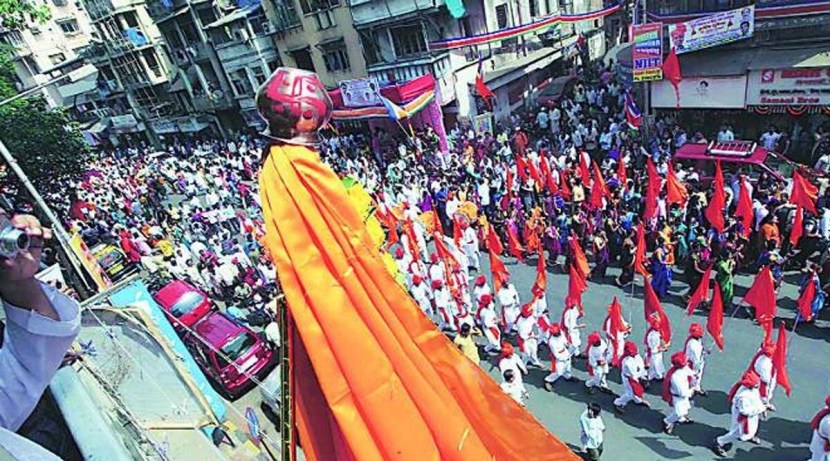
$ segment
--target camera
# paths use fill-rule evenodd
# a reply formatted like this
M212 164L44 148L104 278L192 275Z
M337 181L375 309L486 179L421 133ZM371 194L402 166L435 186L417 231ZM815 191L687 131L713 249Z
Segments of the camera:
M0 213L0 257L14 259L20 251L24 251L29 248L30 240L28 235L22 230L14 228L11 222L4 213Z

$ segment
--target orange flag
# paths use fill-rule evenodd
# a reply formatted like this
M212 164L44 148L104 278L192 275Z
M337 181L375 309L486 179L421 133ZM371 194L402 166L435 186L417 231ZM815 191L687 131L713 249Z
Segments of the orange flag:
M503 263L496 253L490 251L489 255L490 261L490 265L495 291L498 292L501 288L504 282L509 275L508 271Z
M724 346L723 329L724 314L723 313L723 305L720 287L715 281L712 305L708 317L706 327L719 349L723 350Z
M320 161L319 153L302 146L274 145L265 157L259 178L266 232L265 244L274 260L290 316L293 384L292 393L295 403L296 428L308 461L342 461L354 459L503 459L576 460L570 449L547 431L528 411L515 402L476 364L465 358L438 330L388 272L360 214L348 197L338 176Z
M436 232L434 239L433 238L436 250L440 258L444 263L446 268L445 274L449 275L459 267L459 263L458 261L449 250L443 240L443 236Z
M785 389L787 396L790 396L792 392L792 388L786 365L787 361L787 346L786 329L783 321L779 326L779 332L774 353L772 359L773 365L776 375L776 381L781 387Z
M562 197L566 200L570 200L571 196L572 196L570 187L568 183L568 171L569 170L565 169L560 172L560 189Z
M544 186L544 182L541 176L539 171L533 163L532 161L527 161L527 164L531 177L541 190Z
M593 167L594 181L591 190L589 202L594 209L601 209L603 206L603 198L610 198L611 195L604 179L602 176L597 164L593 162Z
M588 260L577 238L571 238L570 242L572 254L572 260L571 264L575 266L577 270L584 279L587 279L590 272L590 268Z
M432 212L433 224L433 232L441 235L445 234L444 233L443 225L440 219L437 208L433 208Z
M612 337L616 338L620 332L624 332L625 328L624 327L625 324L622 316L621 307L616 295L608 309L607 318L609 322L609 331ZM619 361L617 358L617 351L615 348L611 365L615 367L619 365ZM617 341L612 341L611 347L617 347Z
M670 161L668 164L668 172L666 180L667 195L666 200L668 204L678 203L682 205L688 200L688 193L686 188L679 179L674 170L673 165Z
M661 189L661 180L654 164L650 157L647 160L647 167L648 179L645 202L645 209L643 217L646 221L656 217L658 197Z
M648 275L649 273L646 267L647 262L646 253L645 232L644 225L641 221L637 228L637 236L636 249L634 263L634 270L644 276Z
M752 199L750 195L746 177L741 179L741 186L740 193L735 214L736 217L740 219L742 224L744 237L750 237L754 215Z
M814 271L810 274L810 279L798 299L797 304L798 311L803 321L809 321L813 318L812 307L812 303L815 297L816 292L815 273Z
M790 202L796 205L800 205L810 212L814 215L818 215L815 205L818 194L818 188L805 178L795 169L793 172L793 187L791 195Z
M719 160L716 164L716 171L713 186L713 194L707 207L704 213L705 217L709 222L719 233L723 233L725 225L724 217L725 199L724 180L720 162Z
M657 315L661 321L660 328L663 339L667 343L671 341L671 336L672 334L670 322L650 282L647 280L644 284L644 315L646 323L648 323L650 318Z
M537 270L536 279L534 285L538 289L544 293L546 286L546 278L547 270L545 257L544 252L541 245L538 250Z
M620 183L622 188L626 191L628 190L627 179L627 174L624 161L621 155L618 160L617 171L617 177Z
M793 247L797 246L800 239L803 234L803 208L801 205L797 205L796 213L789 240Z
M414 261L420 261L421 257L421 251L418 245L418 242L415 236L414 225L411 219L407 218L403 221L402 227L405 234L407 238L410 255Z
M523 252L524 250L521 245L515 232L512 227L508 225L507 228L507 232L508 250L514 257L520 261L523 261Z
M544 177L546 187L551 194L555 194L559 189L559 188L554 179L550 165L546 157L542 157L541 163L541 167L542 173Z
M527 177L528 162L524 158L522 155L517 155L516 160L517 172L523 184L526 181Z
M691 316L694 311L700 304L702 302L708 299L709 285L712 269L710 266L704 273L698 286L688 300L687 309L687 315Z
M514 186L514 178L511 170L507 168L506 175L506 185L508 201L512 199L513 188Z
M775 318L777 309L774 282L770 267L766 265L757 275L750 288L745 295L743 300L755 308L756 320L760 323L766 321L770 321Z
M502 244L499 238L492 225L488 225L488 231L487 235L486 244L488 251L495 254L500 255L503 253L504 249Z
M586 160L586 156L584 152L581 152L578 154L579 158L579 169L578 173L582 180L583 187L589 187L591 179L590 176L589 160Z
M587 290L587 281L572 264L569 270L570 272L569 277L568 292L565 301L565 306L578 305L581 314L583 310L582 294Z
M453 224L453 241L455 242L456 246L460 248L463 235L463 231L461 227L461 221L459 216L455 216L452 218Z

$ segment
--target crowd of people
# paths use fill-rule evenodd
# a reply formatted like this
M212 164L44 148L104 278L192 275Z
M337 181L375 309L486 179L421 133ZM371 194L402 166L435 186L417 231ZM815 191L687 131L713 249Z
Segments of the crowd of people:
M830 277L830 259L824 249L830 237L830 190L820 172L787 163L784 168L799 169L803 183L725 163L704 171L672 160L675 152L687 143L709 143L699 131L690 136L672 114L658 116L647 137L626 114L626 93L607 67L590 71L560 100L499 123L493 132L476 132L471 125L459 124L449 132L450 150L441 152L436 134L429 128L397 140L378 129L373 135L341 133L324 139L320 156L340 175L356 177L377 200L379 217L387 228L393 253L413 299L440 329L448 332L465 355L479 362L479 350L470 335L482 334L485 352L497 356L504 391L523 405L529 396L522 382L528 366L544 367L538 349L546 345L551 363L544 387L550 391L559 379L572 380L571 363L577 358L586 360L590 377L585 384L588 392L610 392L605 378L618 368L625 392L613 402L619 413L630 403L649 405L643 394L648 382L663 381L663 398L672 409L663 421L665 433L672 434L676 425L690 422L691 398L707 394L702 384L707 356L704 326L694 323L682 348L670 355L669 369L663 364L669 341L659 312L649 318L641 353L615 299L603 324L583 340L581 291L572 287L561 315L546 300L543 274L550 268L570 274L571 286L589 279L629 286L638 272L648 275L647 284L659 304L681 272L689 288L686 297L705 308L716 302L732 313L735 275L763 273L768 267L778 285L786 268L801 274L809 308L799 314L799 321L812 322L820 315ZM760 417L775 409L771 399L779 374L772 358L775 345L769 333L729 396L733 418L729 432L712 443L713 450L723 457L736 440L755 441ZM502 262L501 257L539 262L537 280L529 294L519 294ZM602 426L598 408L588 408L582 428L600 428L582 436L590 460L601 455ZM826 456L830 424L826 413L813 424L817 434L811 449L818 456ZM775 152L781 139L772 127L756 141ZM735 140L730 126L725 124L708 138L726 142ZM482 272L480 250L489 252L491 278ZM749 309L751 315L771 329L772 321ZM611 265L622 269L612 280L606 272Z

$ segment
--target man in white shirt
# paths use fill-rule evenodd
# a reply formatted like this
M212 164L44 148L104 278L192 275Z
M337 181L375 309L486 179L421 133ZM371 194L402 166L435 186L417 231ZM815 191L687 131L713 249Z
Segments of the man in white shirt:
M830 454L830 397L825 398L825 407L820 410L813 418L811 422L812 436L810 447L811 456L810 461L827 461Z
M626 341L623 347L623 356L620 364L621 374L624 390L624 394L614 400L615 409L621 414L624 408L629 402L633 401L637 404L643 405L650 407L649 403L643 399L644 395L644 388L642 383L646 376L643 358L639 355L637 347L633 342Z
M759 442L756 436L761 415L766 411L766 407L762 401L759 391L760 379L754 371L750 370L745 372L741 379L732 389L728 395L728 399L731 403L731 426L729 432L716 438L713 447L714 452L719 456L725 456L735 441L752 441Z
M518 293L514 285L507 278L501 288L497 293L497 298L502 310L502 320L505 335L512 332L520 313L520 301Z
M730 129L728 125L724 124L721 128L717 135L717 140L719 143L728 142L734 141L734 133Z
M686 423L691 421L688 417L691 407L690 399L695 394L690 383L692 372L688 365L688 359L681 350L672 355L671 360L672 367L669 371L663 384L662 393L662 397L671 407L671 411L664 420L664 431L668 434L672 434L675 424L680 423Z
M461 220L462 236L462 245L464 254L466 257L468 268L474 268L478 272L480 271L479 240L476 230L465 221Z
M703 346L703 341L704 331L702 326L698 323L693 323L689 329L689 336L686 341L685 345L684 352L689 361L689 364L693 372L693 376L691 384L695 392L701 395L706 395L701 386L702 378L705 366L705 357L708 353Z
M498 364L499 370L503 375L506 370L513 370L514 375L518 381L523 382L523 374L527 374L527 369L523 362L514 351L513 345L505 341L501 346L501 351Z
M596 461L600 459L603 451L603 442L605 427L604 423L600 415L601 411L600 405L594 402L589 402L586 409L580 416L580 438L583 448L585 454L584 459L591 461Z
M526 400L528 399L529 395L524 385L522 380L516 379L515 371L512 369L508 369L503 372L503 381L500 385L500 387L506 394L510 396L518 403L522 406L525 406Z
M606 377L609 371L609 366L606 359L608 344L602 338L599 332L595 331L588 335L587 341L588 345L586 352L588 363L588 368L589 378L585 383L589 393L594 394L598 388L606 392L610 391L607 384Z
M571 369L572 368L571 357L572 355L567 340L562 332L559 324L554 323L549 326L550 336L548 340L548 344L551 355L551 371L544 379L544 386L547 391L552 391L552 384L562 377L569 382L572 378Z
M667 350L665 342L661 332L661 318L657 315L649 317L649 328L646 333L645 340L646 352L647 358L646 362L648 367L648 380L662 380L665 373L665 369L663 361L663 352Z
M51 231L42 228L37 218L20 214L12 219L13 226L24 231L30 237L30 248L21 252L13 259L3 258L0 262L0 295L5 313L4 343L0 349L0 437L0 447L14 454L29 452L30 458L49 461L59 459L44 450L12 433L18 430L34 409L59 366L67 350L79 332L80 326L80 305L53 287L40 283L34 276L38 269L44 239L51 239Z
M761 135L760 140L764 146L768 151L775 151L779 139L781 135L775 131L775 127L772 125L770 125L769 130Z
M421 276L417 275L413 275L412 279L412 283L409 289L413 298L424 313L429 317L433 317L434 315L432 304L432 294L430 288L423 281Z

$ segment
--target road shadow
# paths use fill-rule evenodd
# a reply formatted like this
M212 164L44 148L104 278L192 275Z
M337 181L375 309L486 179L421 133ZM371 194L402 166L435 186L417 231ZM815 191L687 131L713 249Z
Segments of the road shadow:
M778 448L774 450L763 447L755 447L751 445L743 446L742 444L738 449L734 451L734 456L731 458L736 461L770 461L801 460L810 459L810 455L809 448L796 447ZM745 448L753 447L749 449Z
M708 412L716 415L729 414L731 410L730 404L727 400L727 393L719 390L708 390L706 396L695 396L693 400L693 408L700 408ZM693 413L691 418L694 418Z
M763 440L770 442L777 449L803 444L807 448L812 436L812 430L809 422L795 421L787 419L775 417L771 417L766 420L761 422L759 429L759 437Z
M663 441L664 439L672 436L666 436L662 437L633 437L649 448L663 459L681 459L688 458L693 456L690 452L677 450L667 447Z

